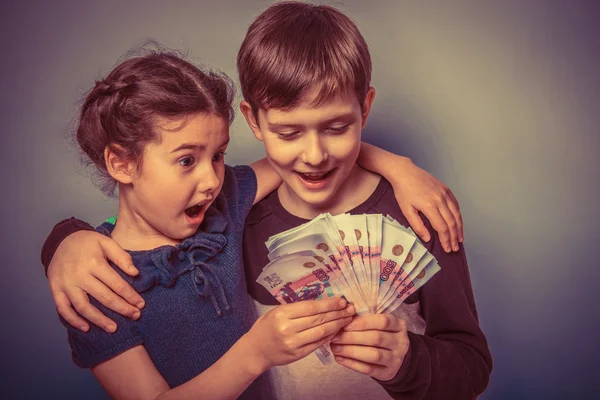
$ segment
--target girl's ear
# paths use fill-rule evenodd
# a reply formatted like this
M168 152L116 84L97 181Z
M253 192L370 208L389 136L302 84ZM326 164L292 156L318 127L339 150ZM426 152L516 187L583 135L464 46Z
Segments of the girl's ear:
M123 156L125 153L124 149L120 146L112 144L106 147L104 151L104 157L107 170L111 177L120 183L125 184L129 184L133 182L137 168L137 163Z
M240 109L254 135L258 140L263 141L263 136L258 123L251 106L248 102L244 100L240 104Z

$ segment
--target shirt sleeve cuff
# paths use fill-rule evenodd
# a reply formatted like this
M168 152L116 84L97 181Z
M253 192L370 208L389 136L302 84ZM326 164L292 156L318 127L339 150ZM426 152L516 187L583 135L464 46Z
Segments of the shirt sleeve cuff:
M404 358L402 365L396 374L392 379L385 381L374 379L387 390L394 392L398 390L405 382L410 381L411 377L415 374L418 368L418 361L420 352L419 349L419 343L416 339L416 335L411 332L408 332L409 341L410 343L409 348Z
M90 225L73 217L63 220L56 224L45 241L41 251L41 260L43 267L44 265L46 276L48 267L57 249L64 239L73 233L83 230L95 230Z

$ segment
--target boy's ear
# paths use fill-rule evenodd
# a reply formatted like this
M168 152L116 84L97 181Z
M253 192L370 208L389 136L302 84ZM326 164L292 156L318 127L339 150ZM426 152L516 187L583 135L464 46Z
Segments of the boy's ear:
M370 87L365 97L365 98L362 109L362 123L361 128L365 128L367 121L371 108L372 105L375 98L376 92L374 87L370 86Z
M107 170L111 177L120 183L125 184L132 184L137 168L136 163L122 156L125 152L119 145L112 145L106 146L104 153L104 157Z
M251 106L248 102L244 100L240 104L240 109L254 135L258 140L263 141L263 136L258 123Z

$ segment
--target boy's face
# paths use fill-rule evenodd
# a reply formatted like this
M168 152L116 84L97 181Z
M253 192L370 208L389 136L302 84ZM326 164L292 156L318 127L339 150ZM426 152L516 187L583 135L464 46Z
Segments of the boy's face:
M315 210L323 211L336 205L336 195L344 194L347 185L353 185L347 179L355 166L360 149L361 131L365 125L374 96L374 89L370 88L362 108L354 93L340 94L317 106L314 102L317 91L307 94L298 105L288 110L277 109L259 110L255 120L249 104L244 101L240 107L256 137L264 143L268 159L273 167L281 177L286 188L295 199Z

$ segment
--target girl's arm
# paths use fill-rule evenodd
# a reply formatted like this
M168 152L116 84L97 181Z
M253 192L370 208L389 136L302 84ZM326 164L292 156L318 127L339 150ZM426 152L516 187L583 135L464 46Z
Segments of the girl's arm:
M357 162L364 168L372 171L386 178L391 184L401 210L414 230L424 241L429 242L431 236L418 213L423 213L429 220L432 226L437 232L443 248L446 252L459 251L458 243L463 241L463 224L458 202L448 187L426 171L418 167L408 158L399 156L364 142Z
M93 373L113 399L195 399L199 398L218 399L235 399L260 375L272 366L288 364L303 358L328 341L344 326L350 322L355 312L355 307L338 297L321 300L312 300L278 306L258 319L248 333L243 336L214 364L191 380L172 390L156 368L143 345L138 345L92 368ZM83 340L93 340L83 336Z
M144 347L139 345L93 368L92 372L113 399L195 399L199 398L222 399L235 399L262 373L261 369L258 365L254 365L251 359L244 354L245 346L243 337L224 355L214 364L202 373L179 387L171 389L168 384L156 368Z
M253 205L257 203L281 185L282 181L281 177L275 172L267 158L264 158L248 165L253 169L257 179L257 190Z

